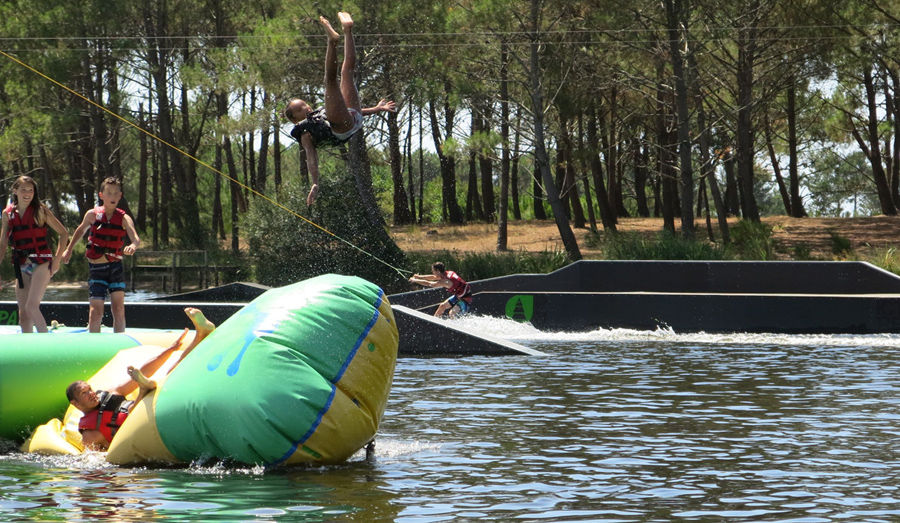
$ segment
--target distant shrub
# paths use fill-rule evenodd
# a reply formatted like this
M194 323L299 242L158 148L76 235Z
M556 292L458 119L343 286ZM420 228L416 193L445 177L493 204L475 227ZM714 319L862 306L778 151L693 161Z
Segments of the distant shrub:
M840 234L833 230L829 230L828 232L831 239L832 249L832 253L837 256L842 256L851 253L853 249L852 244L850 239Z
M413 272L429 274L432 262L442 261L447 269L455 271L468 281L472 281L522 273L545 274L566 266L569 262L565 252L560 251L552 252L548 251L535 253L524 251L462 253L454 250L423 252L418 251L406 253L408 266Z
M288 182L282 187L280 203L289 209L294 209L309 217L310 223L272 205L254 205L243 227L249 240L249 251L255 260L257 282L268 285L280 286L327 273L356 275L372 282L387 290L406 284L404 277L386 264L402 268L405 264L403 253L381 228L370 223L358 201L355 183L350 174L336 175L322 179L319 197L310 214L305 203L307 188L294 181Z
M812 252L811 248L807 244L803 242L799 242L793 246L792 251L792 259L798 261L808 261L813 259Z
M863 261L868 262L894 274L900 275L900 254L895 247L883 247L879 248L872 248L862 255L856 252L852 252L848 257L849 260L858 261Z
M693 239L686 239L672 234L667 231L663 231L652 237L649 237L635 233L622 233L606 236L600 244L602 258L610 260L721 260L727 258L727 253L723 248L705 241Z
M739 258L746 260L776 260L775 251L777 243L772 237L773 228L765 223L748 220L741 220L729 229L733 246Z

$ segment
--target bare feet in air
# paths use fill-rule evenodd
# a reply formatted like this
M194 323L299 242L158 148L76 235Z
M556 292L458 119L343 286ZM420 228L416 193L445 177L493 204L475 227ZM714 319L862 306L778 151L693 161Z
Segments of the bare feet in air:
M202 340L215 330L215 324L206 318L200 309L189 307L184 309L189 318L192 322L195 328L195 334L193 339L189 345L183 350L181 355L176 363L171 367L170 372L182 362Z
M354 23L352 19L350 14L346 12L339 12L338 15L339 20L342 26L343 33L348 33L352 28Z
M328 20L322 15L319 20L320 20L320 24L324 27L326 35L330 43L337 44L340 40L340 36L333 28Z
M198 336L205 337L215 330L215 324L207 319L203 314L201 310L196 308L189 307L184 310L194 325Z
M312 206L316 199L318 194L319 188L317 184L313 184L307 198L307 205Z
M127 369L128 374L134 381L138 383L139 387L148 391L156 389L157 383L153 380L151 380L145 377L140 370L130 365Z

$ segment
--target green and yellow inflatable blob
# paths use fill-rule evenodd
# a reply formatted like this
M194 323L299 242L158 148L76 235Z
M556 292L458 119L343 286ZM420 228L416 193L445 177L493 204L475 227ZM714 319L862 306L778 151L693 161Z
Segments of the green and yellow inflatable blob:
M398 335L391 307L380 287L356 277L326 275L266 292L217 328L165 379L158 389L137 406L112 442L107 459L112 463L128 464L149 461L186 462L213 457L249 464L334 463L345 460L375 436L388 399L397 357Z

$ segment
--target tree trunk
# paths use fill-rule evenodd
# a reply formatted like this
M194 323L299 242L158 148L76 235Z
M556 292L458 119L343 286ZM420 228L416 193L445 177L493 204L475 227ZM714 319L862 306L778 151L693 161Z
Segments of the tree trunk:
M587 174L587 167L584 162L585 155L583 135L584 137L583 113L579 111L578 118L578 155L580 160L579 165L581 169L582 173L581 179L583 180L585 199L591 231L596 232L597 226L593 203L591 194L589 177Z
M744 218L754 222L760 222L760 217L754 193L754 135L752 117L754 105L753 91L754 81L754 65L757 46L758 31L755 25L738 30L738 60L737 77L738 97L737 140L737 156L738 180L742 190L742 209ZM752 0L749 10L753 13L759 9L759 0Z
M424 111L424 107L420 107L419 110L418 127L419 145L419 185L418 212L419 224L424 223L424 186L425 182L424 177L425 164L424 160L423 141L423 131L422 112Z
M412 124L413 120L411 111L410 110L407 125L406 142L405 146L406 152L406 158L408 185L408 208L410 216L410 223L416 223L417 219L416 212L416 200L414 180L412 145Z
M600 157L600 151L601 145L598 138L597 119L597 114L592 103L590 109L590 117L588 121L587 137L591 160L590 167L594 183L594 190L597 196L598 207L603 225L604 231L616 233L617 231L616 227L617 221L614 209L611 205L603 179L602 164Z
M256 190L262 194L266 194L268 161L269 145L269 141L271 129L270 125L264 125L261 132L260 146L256 172L257 180L257 185ZM267 95L263 93L262 107L265 108Z
M467 196L466 197L465 214L464 214L466 221L473 221L476 217L480 221L485 221L482 207L478 192L478 183L476 154L474 150L468 152Z
M151 182L152 188L151 192L152 206L152 212L149 216L153 229L153 250L159 250L160 240L160 224L159 185L161 176L160 155L157 147L153 146L150 148L151 166ZM155 145L155 142L150 143Z
M688 40L688 22L690 7L686 4L690 0L665 0L665 7L667 15L670 55L672 63L675 83L675 106L677 117L677 133L679 145L680 184L682 233L683 237L689 239L694 237L693 194L692 145L690 135L690 116L688 106L688 89L687 70L684 57L681 51L682 42Z
M497 251L504 251L508 249L507 231L508 227L508 211L510 172L510 145L509 140L510 136L509 117L510 119L509 102L508 75L508 51L507 44L504 40L501 44L500 72L501 150L501 166L500 195L498 215Z
M411 223L408 199L404 185L402 166L402 157L400 146L399 113L390 111L387 115L388 129L388 143L391 175L393 187L393 220L396 225L403 225Z
M547 220L547 215L544 206L543 188L539 176L541 176L540 172L536 171L532 177L533 184L533 210L535 219L542 220Z
M867 67L864 72L864 84L866 91L868 115L867 135L868 143L867 145L854 127L854 134L858 143L870 162L882 213L886 215L897 215L898 211L893 199L882 160L880 142L878 131L878 107L873 77L871 69Z
M280 144L280 123L278 115L273 115L272 125L273 147L273 178L276 194L280 192L282 181L282 152Z
M481 178L481 190L483 206L483 214L486 221L492 222L496 214L495 201L493 185L493 163L490 157L486 155L482 152L478 150L478 161ZM492 112L489 101L485 101L477 104L479 111L479 131L486 133L490 132L490 121Z
M230 181L231 219L231 252L236 255L240 253L239 230L239 210L242 198L240 185L237 183L238 177L238 171L233 152L232 143L230 137L226 134L223 138L223 148L225 153L225 157L231 179ZM225 97L225 94L220 94L221 99Z
M349 169L356 181L359 198L376 238L377 243L385 245L395 245L386 230L386 224L382 216L374 193L370 166L365 141L364 132L360 131L349 140Z
M900 73L897 66L891 65L888 68L888 74L891 79L893 90L887 89L890 95L885 98L891 102L887 105L893 125L893 138L894 144L890 164L890 170L889 174L891 181L891 187L893 200L896 205L900 205Z
M478 188L477 162L476 160L477 154L474 149L470 149L468 156L469 162L468 168L467 189L467 194L465 212L466 221L470 221L476 218L480 221L485 221L484 208L479 197ZM473 113L471 121L471 136L475 136L480 131L481 119L477 117Z
M573 142L569 131L568 120L561 116L560 119L562 139L563 167L565 171L564 184L564 193L568 196L575 228L585 228L586 224L584 212L578 191L574 167L573 156Z
M648 206L646 190L649 175L648 171L649 157L648 146L646 136L633 141L632 153L634 169L635 187L635 192L638 216L645 217L650 217L650 210Z
M143 132L138 132L139 144L139 177L138 200L138 213L136 217L136 226L141 231L145 231L147 226L147 217L148 213L147 202L147 195L149 159L149 153L147 139L147 134ZM140 103L138 123L139 127L146 130L149 126L145 116L143 104Z
M255 131L249 131L246 136L246 141L247 161L249 173L249 185L254 191L261 192L259 188L259 180L256 162ZM253 114L256 110L257 92L256 88L251 87L249 91L250 106L248 114Z
M796 218L801 218L809 216L804 208L802 199L800 194L798 144L796 117L797 116L796 99L796 85L792 82L788 89L787 97L788 135L789 156L790 160L789 167L791 215Z
M726 179L726 187L725 200L727 207L728 216L740 216L740 193L735 170L735 159L731 147L726 147L723 153L722 164Z
M513 208L513 216L517 221L522 219L520 204L519 185L519 178L518 174L519 170L520 149L521 128L520 130L521 119L519 116L517 107L515 136L512 153L512 163L510 169L510 175L511 197Z
M219 238L223 241L226 239L224 225L224 214L222 204L221 192L222 184L222 176L216 175L214 182L213 196L211 236L213 239L213 243L217 243L214 239ZM213 168L220 172L223 170L223 144L217 141L215 151L215 158Z
M657 68L658 81L657 88L657 142L659 146L658 154L661 190L661 209L663 217L663 229L675 235L675 199L677 190L676 181L677 158L674 150L677 138L671 130L668 108L672 105L668 102L667 90L663 76L664 68L660 63Z
M764 134L767 148L774 173L785 210L786 216L793 216L791 204L791 198L783 177L777 155L774 146L770 122L767 114L764 118Z
M447 211L449 223L460 224L464 222L462 213L456 198L456 176L455 159L450 155L445 155L442 149L443 141L441 137L436 112L435 101L431 100L429 105L432 133L436 151L439 158L442 181L442 202ZM452 132L455 115L455 111L450 105L449 100L445 100L444 106L445 114L445 128L448 137L452 136ZM450 86L446 85L444 90L450 93Z
M556 224L564 246L569 258L574 262L583 259L574 234L565 216L563 208L554 184L550 168L550 160L546 150L543 123L544 104L541 80L540 55L538 38L540 6L540 0L532 0L531 18L533 30L530 46L530 64L531 96L534 116L535 162L536 169L541 173Z
M559 139L556 150L555 175L555 189L559 192L561 201L565 214L567 220L571 220L571 205L567 188L566 181L565 163L562 140Z
M700 177L707 181L716 209L719 228L725 245L730 244L730 236L726 210L715 174L715 168L711 154L711 133L706 121L706 112L696 74L692 76L693 93L697 114L697 122L699 130L699 154L701 165ZM692 70L696 71L695 55L691 54L689 58L689 63ZM708 198L706 198L707 218L709 220ZM710 230L710 241L714 241Z

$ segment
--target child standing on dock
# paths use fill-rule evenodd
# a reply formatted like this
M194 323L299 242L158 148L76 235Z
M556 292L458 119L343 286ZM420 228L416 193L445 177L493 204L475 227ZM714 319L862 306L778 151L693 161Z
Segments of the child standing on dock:
M457 315L467 313L471 306L473 293L469 284L453 271L446 270L443 262L434 262L432 266L432 275L426 275L414 274L409 280L410 282L430 288L443 287L452 295L440 305L433 316L441 318L445 312L449 311L449 317L453 320Z
M19 176L13 184L11 202L2 212L2 230L0 230L0 261L4 257L8 248L12 250L12 261L17 281L16 293L19 323L23 333L32 333L34 328L39 332L48 332L48 327L40 309L40 303L51 278L59 269L63 246L68 242L69 234L65 227L40 200L37 184L30 176ZM47 236L48 227L53 229L59 236L56 257L52 253Z
M131 217L117 207L122 197L121 181L113 177L108 177L101 183L99 195L102 204L86 212L82 222L73 234L70 242L63 255L63 262L68 263L76 243L90 230L86 252L90 268L89 285L89 331L93 333L100 332L106 297L109 295L113 320L113 332L124 332L126 324L125 320L124 301L125 282L123 260L123 255L132 255L142 242L136 232ZM125 245L125 236L131 241L130 245Z

